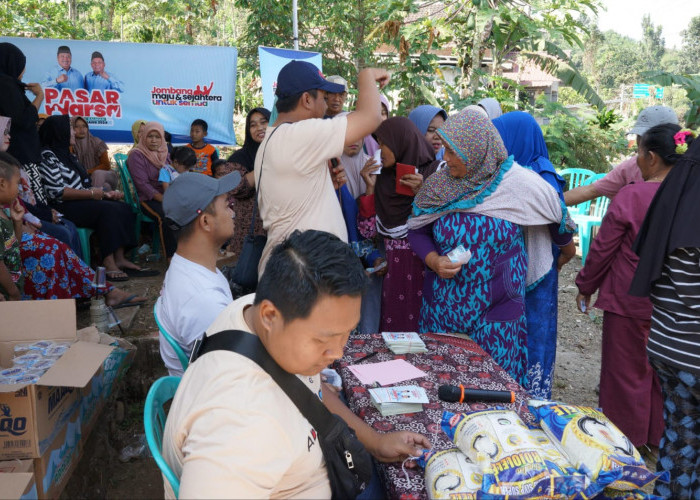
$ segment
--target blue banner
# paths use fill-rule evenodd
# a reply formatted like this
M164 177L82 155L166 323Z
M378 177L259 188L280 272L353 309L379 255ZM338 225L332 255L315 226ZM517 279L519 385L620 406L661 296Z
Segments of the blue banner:
M230 47L152 44L0 37L0 41L13 43L23 51L27 59L26 70L22 80L26 83L39 82L44 89L45 97L41 112L83 116L90 125L90 132L108 142L133 143L131 127L136 120L158 121L172 134L174 143L189 142L190 123L199 117L208 123L207 143L236 144L233 127L237 58L237 49Z
M277 77L282 67L292 60L303 60L314 64L322 72L322 58L321 53L294 50L274 48L259 46L259 57L263 96L264 107L271 111L274 101L274 94L277 84Z

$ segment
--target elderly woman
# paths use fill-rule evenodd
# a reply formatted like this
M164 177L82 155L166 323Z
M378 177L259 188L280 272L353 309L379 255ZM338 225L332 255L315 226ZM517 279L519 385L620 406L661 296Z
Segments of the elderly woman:
M152 121L146 123L140 131L138 137L138 141L128 154L127 167L133 179L139 199L144 210L158 221L163 238L167 257L170 258L175 253L176 241L170 227L164 223L165 217L162 204L164 189L162 184L159 180L160 170L170 162L163 127L160 123Z
M105 142L90 133L88 122L82 117L76 116L71 119L74 135L74 140L73 145L74 151L79 161L86 169L91 178L93 185L101 187L106 191L110 191L116 189L118 185L117 173L112 170L108 154L108 148Z
M549 226L552 239L552 247L551 270L538 282L527 289L525 299L527 324L528 360L528 393L537 398L550 399L555 363L557 339L558 285L558 270L575 255L575 247L572 233L559 234L559 224L554 223ZM532 116L522 111L513 111L493 120L493 124L499 132L508 152L518 164L530 168L555 189L562 203L564 181L557 173L549 158L547 147L540 127Z
M470 334L519 384L526 385L527 363L527 334L524 299L526 285L538 282L551 268L552 260L550 236L545 224L558 222L564 227L564 212L556 191L532 171L515 164L508 155L498 132L488 119L477 111L464 110L449 119L438 132L444 143L447 168L443 168L427 179L415 199L412 218L408 222L411 247L437 276L424 294L420 320L420 332L458 332ZM446 254L460 245L472 253L469 262L453 262ZM524 235L521 226L531 226Z
M416 193L425 179L434 172L439 162L435 160L433 150L413 123L406 117L392 117L383 122L375 132L381 151L383 168L378 175L374 174L376 166L371 164L362 169L362 173L367 189L366 194L358 199L360 218L360 232L364 238L373 238L378 234L383 240L386 256L387 265L382 287L381 314L380 331L417 331L423 289L424 267L421 261L412 250L407 239L407 222L414 196L397 192L397 184L409 188L405 193ZM404 175L397 180L397 163L416 166L416 173Z
M48 117L39 132L43 147L42 155L43 160L39 168L51 205L79 227L86 227L95 230L100 242L100 253L110 281L124 281L129 279L124 270L136 271L140 268L125 258L124 248L135 246L134 214L126 204L115 202L124 196L118 191L105 192L101 187L92 187L87 171L69 150L72 131L69 116L61 115Z
M447 114L445 110L431 105L422 105L417 107L410 113L408 117L417 127L425 137L428 142L433 146L437 160L442 160L444 156L444 150L441 139L436 132L444 123L447 119Z
M678 148L671 157L677 161L658 188L636 240L634 250L639 256L639 263L629 293L639 297L650 296L653 307L647 353L663 389L665 429L659 451L657 471L670 471L670 481L665 485L657 481L654 493L664 498L700 498L700 393L700 285L700 211L698 203L700 196L700 140L696 139L689 145L689 131L681 131L674 138Z

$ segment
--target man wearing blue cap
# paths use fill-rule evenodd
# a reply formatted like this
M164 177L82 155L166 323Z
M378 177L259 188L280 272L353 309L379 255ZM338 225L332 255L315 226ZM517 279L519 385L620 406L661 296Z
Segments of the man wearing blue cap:
M284 66L278 75L276 93L278 118L267 130L255 160L255 181L259 188L258 202L263 225L269 234L259 267L260 276L272 249L295 230L315 229L328 232L347 242L347 232L339 202L335 191L345 180L342 166L329 167L329 159L341 157L344 146L356 142L376 129L381 122L379 92L375 83L383 87L390 80L386 70L373 68L362 69L358 76L358 98L355 112L329 120L323 120L326 109L325 93L343 93L346 87L327 81L317 68L309 62L295 60Z
M219 248L234 235L233 214L227 203L227 193L236 188L240 182L240 173L234 172L218 179L195 173L184 173L172 182L163 197L163 208L167 224L174 231L177 242L177 249L170 262L156 307L156 314L163 327L189 355L195 340L200 337L222 310L233 301L228 282L216 265ZM160 342L160 354L171 376L183 376L183 369L172 347L161 337Z

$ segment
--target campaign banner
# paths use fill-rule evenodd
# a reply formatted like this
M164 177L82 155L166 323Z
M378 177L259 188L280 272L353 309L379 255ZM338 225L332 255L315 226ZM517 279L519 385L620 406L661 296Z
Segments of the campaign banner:
M136 120L158 121L172 134L174 143L189 142L190 123L199 117L208 123L207 143L234 144L233 116L236 81L237 49L232 47L177 45L0 37L0 41L13 43L22 50L26 57L26 69L22 81L26 83L39 82L44 89L45 97L40 112L84 117L90 126L90 131L107 142L126 143L133 142L131 128Z
M314 64L322 72L322 56L320 53L267 47L259 46L259 58L264 107L271 111L274 101L274 95L277 85L277 79L279 72L286 64L292 60L303 60Z

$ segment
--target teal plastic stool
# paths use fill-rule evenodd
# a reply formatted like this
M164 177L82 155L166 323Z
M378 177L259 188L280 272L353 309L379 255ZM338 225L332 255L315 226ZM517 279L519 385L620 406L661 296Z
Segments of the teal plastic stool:
M157 379L149 390L144 407L144 426L147 443L150 451L159 468L170 484L173 490L175 497L179 497L179 480L175 475L170 467L162 456L162 443L165 425L167 417L165 412L164 405L173 398L175 394L181 379L180 377L167 376Z
M578 226L579 242L582 255L582 264L584 264L590 247L591 241L592 228L596 226L600 226L609 206L610 200L605 196L601 196L592 201L587 202L587 208L585 212L579 213L572 213L571 217ZM592 183L605 176L605 174L597 174L585 181L583 185L587 185Z
M161 324L157 316L156 309L158 301L154 304L153 313L155 321L161 334L174 350L181 364L183 371L187 369L189 362L189 358L185 353L182 348L168 333Z
M573 168L568 168L558 171L558 174L567 180L568 190L570 190L586 184L589 179L595 175L595 172L587 169ZM569 206L569 211L572 215L578 213L587 213L591 202L589 201L570 207Z
M91 261L90 240L93 230L88 228L82 228L78 227L77 230L80 242L82 254L83 254L83 261L90 267Z

